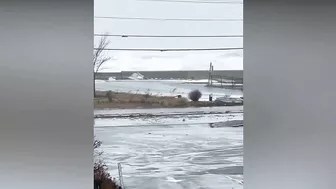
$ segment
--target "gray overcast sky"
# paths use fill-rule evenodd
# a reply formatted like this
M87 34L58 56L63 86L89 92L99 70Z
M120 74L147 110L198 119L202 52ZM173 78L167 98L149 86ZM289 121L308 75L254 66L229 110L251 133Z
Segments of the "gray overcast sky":
M113 58L104 66L102 71L141 70L176 70L207 69L210 61L214 63L216 69L243 69L243 50L235 50L237 51L187 52L149 52L109 51L108 54ZM243 4L237 4L184 3L173 2L169 3L161 2L129 0L95 0L95 16L138 17L165 18L228 19L243 19ZM108 33L113 34L160 35L243 35L243 21L196 22L184 21L164 21L130 20L95 19L94 21L96 34ZM243 47L243 38L153 38L122 38L110 37L110 48L210 48L233 47ZM193 0L196 1L230 1L243 2L238 0ZM96 41L100 37L95 37Z

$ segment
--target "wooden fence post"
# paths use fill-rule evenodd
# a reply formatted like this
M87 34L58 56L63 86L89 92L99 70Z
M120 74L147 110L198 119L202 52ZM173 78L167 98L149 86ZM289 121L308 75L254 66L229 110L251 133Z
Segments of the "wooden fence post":
M122 171L121 163L118 163L118 166L119 180L121 188L121 189L125 189L123 180Z

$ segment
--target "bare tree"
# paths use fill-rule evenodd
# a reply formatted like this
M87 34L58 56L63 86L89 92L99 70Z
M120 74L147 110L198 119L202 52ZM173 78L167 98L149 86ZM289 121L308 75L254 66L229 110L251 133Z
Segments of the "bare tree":
M93 88L94 97L96 97L96 88L95 86L96 74L104 63L105 63L112 58L108 56L105 51L106 47L108 46L110 42L107 38L107 35L103 35L105 36L101 37L98 43L98 45L99 46L95 47L94 52L93 67L94 65L94 90Z

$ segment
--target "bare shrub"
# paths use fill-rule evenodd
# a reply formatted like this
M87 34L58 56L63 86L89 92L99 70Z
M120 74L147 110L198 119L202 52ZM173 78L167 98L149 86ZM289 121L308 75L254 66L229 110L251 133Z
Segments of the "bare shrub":
M108 174L108 169L106 164L105 163L101 158L103 151L100 151L99 149L102 144L102 142L98 140L95 139L93 144L94 152L94 179L97 180L106 180L111 179L111 177L109 173Z
M188 95L189 99L195 102L200 101L198 100L202 97L202 93L198 90L195 90L191 91Z
M101 183L102 188L106 188L115 189L120 188L114 178L112 178L108 171L108 168L106 164L102 159L101 157L103 153L104 152L99 150L99 149L102 144L102 142L98 140L95 139L93 144L94 152L94 178L95 182L97 182Z
M150 97L151 96L150 89L147 89L144 95L144 96L146 99Z

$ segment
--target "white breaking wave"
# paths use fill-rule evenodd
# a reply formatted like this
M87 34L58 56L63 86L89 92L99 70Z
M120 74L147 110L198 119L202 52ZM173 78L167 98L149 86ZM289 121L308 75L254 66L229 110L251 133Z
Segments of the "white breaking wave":
M117 80L113 77L110 77L109 76L108 81L114 81Z
M142 74L138 73L133 73L129 78L128 76L129 79L134 80L143 80L144 78L144 76Z

